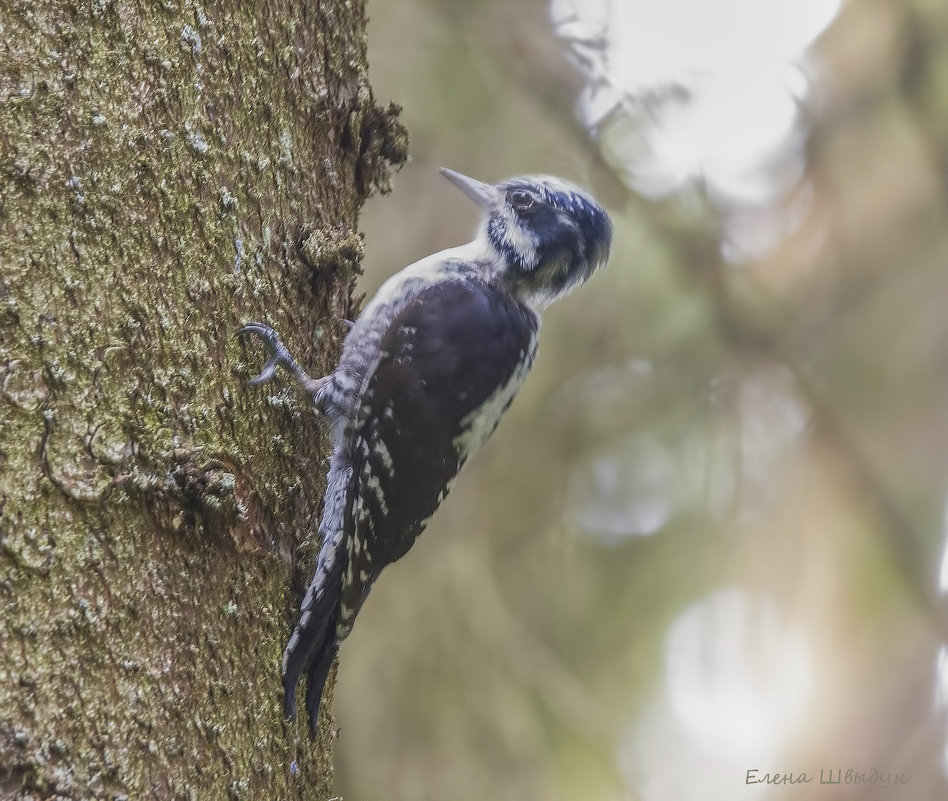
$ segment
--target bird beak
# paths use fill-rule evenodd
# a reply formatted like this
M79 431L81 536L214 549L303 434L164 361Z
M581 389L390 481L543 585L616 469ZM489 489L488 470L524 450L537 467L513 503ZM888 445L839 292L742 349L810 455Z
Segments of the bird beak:
M501 193L496 187L476 180L449 169L441 167L440 173L467 196L483 209L490 210L497 206L501 199Z

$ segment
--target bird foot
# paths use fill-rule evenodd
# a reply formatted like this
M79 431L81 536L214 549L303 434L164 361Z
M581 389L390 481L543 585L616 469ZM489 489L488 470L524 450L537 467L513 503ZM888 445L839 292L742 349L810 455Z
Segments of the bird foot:
M246 382L249 385L257 385L265 382L273 376L278 366L282 366L289 371L304 390L314 396L328 381L330 376L313 379L302 369L280 340L276 332L268 326L254 321L243 326L237 331L238 335L251 334L257 337L263 342L270 354L268 359L260 373Z

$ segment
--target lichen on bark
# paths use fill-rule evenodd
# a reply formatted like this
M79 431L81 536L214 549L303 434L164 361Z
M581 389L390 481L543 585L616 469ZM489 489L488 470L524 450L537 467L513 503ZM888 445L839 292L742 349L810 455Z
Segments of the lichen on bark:
M64 2L17 0L0 8L0 650L0 798L325 798L331 790L331 720L327 713L318 742L282 718L279 660L313 551L325 452L324 435L306 399L281 382L251 391L241 385L259 366L260 354L233 337L246 319L267 320L312 370L327 369L338 352L358 267L357 213L368 192L387 188L389 168L406 158L407 139L394 107L377 107L366 78L365 12L362 2L277 0L203 5L185 0Z

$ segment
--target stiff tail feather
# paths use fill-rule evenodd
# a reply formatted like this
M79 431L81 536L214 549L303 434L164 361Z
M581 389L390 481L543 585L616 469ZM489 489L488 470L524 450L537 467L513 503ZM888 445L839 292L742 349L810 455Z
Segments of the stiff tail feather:
M283 681L285 693L285 715L294 720L297 713L296 694L299 676L306 671L309 677L306 706L308 712L313 707L315 711L311 715L311 726L315 732L319 698L312 700L313 691L321 693L338 646L336 639L336 627L341 593L342 565L343 560L338 560L326 574L317 569L317 575L307 592L302 605L300 618L287 645L283 655ZM318 689L312 685L314 677L318 679Z
M352 470L334 453L328 478L323 517L320 527L322 541L314 575L302 603L300 617L283 655L283 680L285 692L285 713L291 720L297 717L296 693L299 678L302 673L307 673L306 709L309 716L311 729L315 733L321 696L338 647L337 628L342 597L343 577L348 565L349 556L346 547L341 547L345 532L351 528L351 520L343 519L347 496L352 491L351 480Z
M328 675L338 650L338 644L333 632L330 632L321 651L311 663L307 680L305 704L311 731L315 736L318 726L318 714L323 693Z

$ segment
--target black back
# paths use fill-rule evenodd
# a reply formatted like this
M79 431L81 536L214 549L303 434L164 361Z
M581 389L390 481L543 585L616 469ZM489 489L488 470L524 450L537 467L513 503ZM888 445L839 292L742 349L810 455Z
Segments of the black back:
M456 279L422 290L394 320L380 343L382 357L364 394L360 428L353 449L353 475L348 499L361 499L362 508L351 508L354 537L350 540L349 567L343 590L341 617L345 635L379 570L407 552L441 502L463 462L454 442L464 431L464 422L500 387L504 387L523 362L533 362L537 316L504 291L471 279Z

